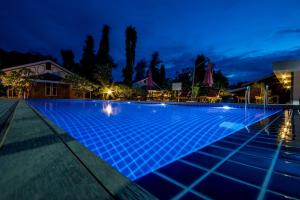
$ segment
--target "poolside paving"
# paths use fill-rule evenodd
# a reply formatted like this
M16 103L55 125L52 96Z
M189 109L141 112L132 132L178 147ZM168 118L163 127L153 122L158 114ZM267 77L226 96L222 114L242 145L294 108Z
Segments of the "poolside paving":
M103 199L157 199L140 187L130 181L93 154L66 133L31 109L26 102L22 101L18 103L10 124L4 144L0 150L0 199Z
M300 145L299 140L300 134L299 130L300 116L298 112L294 111L293 115L289 115L288 111L284 111L238 132L184 157L140 178L136 182L160 199L268 199L300 199Z

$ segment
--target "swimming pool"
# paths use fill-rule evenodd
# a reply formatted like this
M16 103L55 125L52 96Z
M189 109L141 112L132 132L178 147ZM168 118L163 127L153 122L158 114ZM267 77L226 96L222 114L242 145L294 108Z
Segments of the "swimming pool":
M181 105L174 105L161 103L155 104L146 104L130 102L117 102L101 101L79 100L29 100L28 102L37 110L71 135L90 150L103 159L120 172L132 180L134 180L146 174L186 155L245 127L278 112L278 110L248 109L228 107L229 106L217 107L187 106Z

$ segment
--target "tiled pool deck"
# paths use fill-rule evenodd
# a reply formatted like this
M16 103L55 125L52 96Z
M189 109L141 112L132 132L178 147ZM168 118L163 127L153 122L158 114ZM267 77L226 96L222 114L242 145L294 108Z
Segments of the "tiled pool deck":
M300 114L295 110L292 115L286 110L227 137L144 176L134 182L154 195L152 196L107 165L104 161L98 158L63 131L31 109L25 102L19 102L10 124L8 135L0 151L0 199L128 199L182 199L300 199L300 193ZM1 99L0 109L7 111L14 103L8 102L5 106ZM0 119L4 117L1 112Z
M299 113L295 112L292 117L287 110L249 127L248 130L244 129L193 153L184 157L141 178L135 181L160 199L264 199L300 199L300 150L299 141L289 141L295 137L295 131L299 131L299 123L300 125ZM293 123L294 119L298 123Z

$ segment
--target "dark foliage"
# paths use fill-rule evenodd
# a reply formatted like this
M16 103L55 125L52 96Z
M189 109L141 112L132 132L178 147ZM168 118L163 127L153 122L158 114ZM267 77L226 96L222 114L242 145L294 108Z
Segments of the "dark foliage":
M158 84L162 87L160 88L165 88L166 80L166 76L165 65L163 64L161 64L159 72L159 80Z
M124 80L123 81L125 85L131 86L132 84L133 68L135 60L135 51L137 39L137 33L134 27L130 26L128 26L126 30L126 39L125 43L126 53L126 65L123 69L122 71Z
M89 34L86 38L84 47L82 57L80 61L81 67L81 75L88 79L88 80L92 80L93 78L93 72L95 69L95 63L94 44L94 40L92 36L90 35Z
M96 63L96 67L94 71L94 75L93 77L94 81L99 82L103 84L111 83L113 79L112 76L112 69L116 66L114 63L112 58L109 53L109 34L110 28L108 25L104 25L102 31L102 37L100 41L99 48L97 52Z
M0 49L0 69L29 63L36 62L44 60L51 60L55 62L56 62L56 58L55 60L52 56L47 55L43 55L39 53L33 53L29 52L25 53L14 51L7 51Z
M192 74L193 72L191 68L184 68L186 69L182 69L181 72L177 72L176 75L176 76L173 82L181 82L182 84L182 90L185 91L189 91L191 90L192 78Z
M80 73L80 67L78 63L75 63L75 62L74 58L75 60L74 54L72 50L61 50L61 53L60 51L63 61L62 66L67 69L71 71L76 73Z
M195 63L195 73L194 82L195 86L197 84L201 85L204 79L205 73L205 67L206 57L203 55L198 55L196 58L194 65Z
M159 83L160 79L159 71L158 66L162 61L161 61L159 57L159 53L158 52L155 52L152 54L152 58L150 62L150 70L152 74L153 81L156 83Z
M147 67L147 63L145 59L143 59L139 61L135 67L136 74L135 75L135 81L138 81L144 78L145 78L145 70Z
M213 76L214 83L214 87L219 89L224 88L228 88L229 82L228 83L228 78L224 75L223 74L221 70L217 70L219 71L214 71Z

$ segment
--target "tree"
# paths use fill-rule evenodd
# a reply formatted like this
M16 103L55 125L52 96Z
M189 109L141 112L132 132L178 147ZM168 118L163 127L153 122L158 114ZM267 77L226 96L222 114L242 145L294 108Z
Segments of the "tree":
M190 68L184 68L186 69L182 69L181 72L177 72L175 77L174 82L181 82L182 84L182 90L185 91L189 91L191 89L192 73L192 69Z
M75 64L74 58L74 54L72 50L63 50L63 48L60 52L63 60L63 62L62 66L67 69L71 71L76 73L80 73L78 64L76 62Z
M94 40L92 36L90 35L89 34L86 38L84 47L82 57L80 61L81 67L81 74L86 78L89 80L92 80L93 76L93 72L95 68L95 63L94 44Z
M164 87L166 81L166 77L165 66L164 64L161 64L159 72L159 83L158 84L162 87Z
M194 82L195 86L197 84L201 85L204 79L205 73L205 67L206 57L203 55L199 55L196 57L195 64L195 71Z
M109 34L110 28L108 25L104 25L102 31L102 37L100 41L99 48L97 52L96 63L96 68L94 72L94 81L100 82L103 86L112 82L112 69L116 66L114 63L112 58L109 53Z
M213 76L214 83L214 87L218 88L219 89L227 88L229 84L228 78L225 76L223 74L221 70L217 70L219 71L214 71Z
M153 81L157 83L159 83L160 76L159 74L159 70L157 66L161 63L161 60L159 58L159 54L158 52L154 52L152 55L152 58L150 62L150 70L152 74Z
M89 81L84 78L80 77L81 76L74 74L70 74L72 75L67 75L64 80L67 84L68 83L72 84L72 88L76 90L78 95L82 96L82 98L85 98L86 93L88 92L92 93L90 92L94 91L97 87L98 86Z
M126 39L125 43L126 47L126 64L125 69L124 67L122 71L124 80L123 82L130 87L132 83L133 67L135 60L135 51L137 39L137 34L135 28L131 26L128 26L126 30Z
M13 71L9 73L3 74L0 75L0 79L3 85L4 86L9 88L18 93L18 97L24 96L23 97L24 99L29 97L30 90L32 85L32 77L34 73L31 69L25 68L23 68L17 71Z
M145 70L147 67L147 63L145 59L141 59L143 60L140 60L137 64L135 68L136 73L135 77L135 81L138 81L144 78L145 76Z

